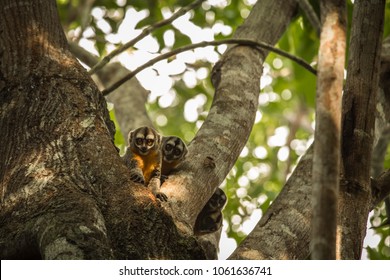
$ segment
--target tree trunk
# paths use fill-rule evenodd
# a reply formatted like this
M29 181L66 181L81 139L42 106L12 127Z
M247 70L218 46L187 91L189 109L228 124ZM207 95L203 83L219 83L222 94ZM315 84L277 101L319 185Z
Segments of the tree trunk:
M321 12L322 28L319 49L316 110L316 119L313 167L313 209L312 228L311 253L312 259L336 259L336 239L338 204L340 164L341 112L341 100L343 84L346 44L346 11L345 0L321 1Z
M385 0L380 1L357 1L354 7L349 59L347 71L347 77L343 99L342 135L343 177L340 185L341 191L347 194L343 196L340 202L339 219L338 223L340 248L339 256L343 259L359 259L361 255L364 237L366 233L367 218L371 207L371 199L372 195L370 175L371 158L375 126L375 112L377 101L376 97L378 90L381 48L384 20ZM367 22L367 18L372 19Z
M91 259L110 258L114 257L110 247L104 220L101 212L103 184L99 183L99 176L107 171L103 159L107 152L114 155L116 151L112 141L113 126L109 119L104 100L84 70L67 49L67 42L58 20L55 1L10 1L2 0L0 9L1 25L1 60L0 129L3 143L0 147L1 208L0 251L1 258ZM95 152L90 148L93 141Z
M1 92L1 132L5 143L0 148L2 158L0 167L2 196L1 204L0 253L2 258L87 259L133 258L204 258L204 254L192 237L179 237L170 217L166 215L156 200L145 188L130 181L127 168L123 164L112 141L114 130L107 111L105 100L83 68L73 57L67 48L67 43L58 20L55 1L48 4L44 1L2 1L1 12L3 33L1 43L3 58L1 68L2 85Z

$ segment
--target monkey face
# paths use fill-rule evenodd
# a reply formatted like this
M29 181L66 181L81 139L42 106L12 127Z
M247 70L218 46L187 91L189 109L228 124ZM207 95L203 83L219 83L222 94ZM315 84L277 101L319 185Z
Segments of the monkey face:
M187 153L187 148L185 144L182 140L181 138L174 136L169 136L163 138L162 148L163 158L164 161L169 163L173 162L180 161L184 158Z
M209 200L208 202L208 206L209 208L214 210L215 209L222 210L225 205L227 201L227 199L226 195L222 189L218 188Z
M206 204L198 216L195 223L194 227L194 231L195 235L201 235L210 233L219 230L222 226L223 216L222 211L227 201L226 195L222 189L218 188Z
M161 137L160 136L155 130L149 127L141 127L129 133L129 141L131 149L137 153L145 156L146 155L152 150L156 150L160 148Z

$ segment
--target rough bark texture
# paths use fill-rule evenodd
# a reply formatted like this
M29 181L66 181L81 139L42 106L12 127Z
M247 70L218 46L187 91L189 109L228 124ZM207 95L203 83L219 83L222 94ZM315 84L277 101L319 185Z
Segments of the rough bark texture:
M0 258L90 259L131 258L139 259L156 258L178 259L183 258L205 258L204 254L193 237L179 234L171 219L147 189L130 181L127 168L123 164L113 143L113 124L109 119L105 100L83 68L67 49L67 43L57 16L55 1L3 1L0 6L1 26L1 61L0 128L2 139L7 139L0 148L1 208L0 225Z
M367 219L371 204L370 167L375 125L375 121L376 95L378 90L379 72L385 1L357 1L354 7L349 60L347 71L347 79L343 99L343 115L342 119L343 131L342 137L343 177L340 186L342 192L347 193L340 202L339 219L338 223L340 248L339 256L343 259L359 259L361 254L363 241L366 231Z
M104 148L115 155L115 148L111 140L113 128L108 116L104 100L88 77L81 74L85 71L70 55L66 47L67 43L58 20L55 1L7 1L3 0L0 9L0 48L1 59L0 130L3 143L0 147L0 182L1 186L0 249L1 258L43 258L52 259L75 258L98 259L112 257L103 216L99 209L101 205L102 184L94 184L102 173L98 149ZM98 134L100 140L96 145L97 149L96 154L83 153Z
M313 208L311 254L312 259L336 259L336 234L337 220L340 165L341 103L342 90L343 86L346 43L346 8L344 0L329 1L321 1L321 9L322 29L320 41L318 64L316 109L316 121L313 166Z

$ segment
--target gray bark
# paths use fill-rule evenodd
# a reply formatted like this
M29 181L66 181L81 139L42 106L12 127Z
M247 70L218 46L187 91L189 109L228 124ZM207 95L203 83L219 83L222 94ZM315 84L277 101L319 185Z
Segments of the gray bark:
M343 112L342 123L343 127L342 142L342 152L343 172L340 187L342 192L349 194L342 197L340 204L338 226L339 230L340 250L339 254L341 259L359 259L362 251L363 239L366 233L367 218L370 210L372 193L371 188L370 172L371 158L375 126L375 112L377 101L380 67L380 60L384 19L385 1L357 1L354 6L349 58L347 70L347 78L343 98ZM367 18L373 19L367 22Z
M88 76L82 75L85 71L71 56L66 47L66 39L60 28L55 1L10 1L2 0L0 7L0 52L1 56L0 73L0 130L3 143L0 147L0 181L1 199L0 258L94 259L109 258L113 257L108 238L103 216L100 210L103 185L95 183L102 168L106 167L98 156L105 156L102 147L107 147L107 152L116 153L111 139L114 130L107 113L104 100ZM96 153L86 153L91 140L98 136L100 140L95 143Z
M130 181L128 170L122 161L113 143L114 127L109 118L105 100L83 68L70 53L57 14L55 1L12 1L2 0L0 7L1 51L0 126L1 136L5 141L0 147L0 188L1 192L0 233L0 259L24 259L33 258L56 259L145 259L152 258L171 259L206 258L193 236L185 236L178 232L171 219L163 210L147 189Z

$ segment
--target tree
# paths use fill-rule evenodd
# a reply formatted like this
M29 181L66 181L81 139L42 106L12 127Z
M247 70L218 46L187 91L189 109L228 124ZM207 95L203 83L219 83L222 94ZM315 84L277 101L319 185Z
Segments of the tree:
M169 198L167 203L160 202L144 187L131 181L116 147L122 140L114 140L115 130L103 95L73 54L92 67L99 60L72 44L70 48L61 26L55 2L1 0L0 43L1 62L0 69L0 129L3 141L0 150L1 211L0 216L0 258L91 259L191 259L215 258L219 233L199 238L192 235L192 228L199 212L220 184L228 185L235 181L233 175L243 175L245 168L257 171L270 165L253 164L253 158L246 158L230 172L243 150L256 148L254 143L269 133L256 117L260 101L264 118L272 119L276 105L272 104L273 91L288 89L284 94L286 100L292 99L291 92L307 89L306 93L294 99L296 112L290 122L290 145L299 133L310 134L301 129L302 123L311 119L310 108L314 103L315 76L286 59L281 60L294 74L280 70L275 80L289 80L289 85L275 83L275 89L260 88L264 62L275 57L269 50L245 43L231 45L214 66L209 78L216 92L203 103L211 106L207 116L198 121L199 129L194 136L182 131L194 131L196 123L167 127L165 133L181 135L186 141L190 137L189 156L177 171L169 176L161 189ZM340 188L337 224L344 230L340 232L339 258L360 258L369 210L379 204L389 193L388 172L371 180L368 173L374 136L373 109L387 108L386 94L389 69L388 51L385 44L380 67L385 1L370 3L356 0L353 11L348 69L343 105ZM312 148L299 162L276 198L275 182L282 183L298 155L293 156L275 172L270 172L253 183L265 185L247 192L251 197L267 194L261 206L265 213L257 225L244 241L238 232L230 231L240 243L230 259L303 259L309 257L312 186ZM193 11L194 20L207 24L207 18L214 16L235 23L238 10L251 12L234 32L234 38L283 47L293 53L294 47L289 36L305 38L304 43L318 45L319 39L315 37L320 27L309 25L319 12L317 5L312 10L306 1L300 1L300 11L296 1L260 0L254 6L234 0L227 10L206 3ZM107 96L114 105L116 119L123 134L142 124L154 125L161 116L175 124L177 108L158 113L153 108L145 110L147 91L133 78ZM97 19L88 21L93 6L105 5L103 18L116 31L124 2L86 1L74 6L69 1L58 1L59 9L65 27L71 28L73 21L64 22L64 4L69 8L68 19L79 9L84 13L73 38L77 42L87 33L89 25L93 27L96 46L103 56L106 49L104 35ZM95 72L106 89L129 70L117 63L112 63ZM174 13L166 6L149 1L131 3L137 8L148 9L150 14L141 24L147 25L162 20L164 7L167 14ZM212 88L208 80L191 91L180 81L175 84L181 98L186 101L190 95L201 91L211 95ZM228 188L227 192L230 200L227 210L249 212L250 205L244 210L245 194L234 200L237 188ZM378 137L384 135L388 121L388 109L378 111L375 129ZM305 49L304 60L316 61L317 49L294 42L296 48ZM168 27L165 23L148 29L162 43ZM270 150L258 149L258 158L266 158ZM191 68L206 68L197 61ZM186 6L192 9L203 0ZM376 20L368 23L362 19L369 17ZM177 26L174 36L182 33Z

